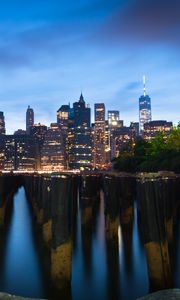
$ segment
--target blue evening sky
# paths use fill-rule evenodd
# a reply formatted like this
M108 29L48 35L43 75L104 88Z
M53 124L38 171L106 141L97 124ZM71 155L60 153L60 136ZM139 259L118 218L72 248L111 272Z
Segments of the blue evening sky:
M121 119L128 125L132 121L138 121L138 99L142 92L142 77L145 73L147 80L147 92L151 98L153 119L164 119L177 124L180 118L180 0L174 0L60 0L7 0L0 2L0 110L4 111L6 123L7 133L12 133L19 128L25 129L25 115L28 104L34 109L36 123L40 122L47 125L56 121L56 111L63 104L72 103L78 100L82 90L85 99L92 109L92 121L93 121L94 102L105 102L106 110L111 109L119 110Z

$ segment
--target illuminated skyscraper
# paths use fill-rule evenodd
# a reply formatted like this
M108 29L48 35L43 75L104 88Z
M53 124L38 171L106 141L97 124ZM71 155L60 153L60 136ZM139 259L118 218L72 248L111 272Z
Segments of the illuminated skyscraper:
M110 146L110 156L112 160L116 155L116 140L114 138L114 134L119 128L123 126L123 122L124 121L120 120L119 114L120 116L119 111L115 110L109 110L108 113L108 118L109 132L109 136L110 142L109 140Z
M106 168L109 162L110 156L109 157L110 152L109 141L109 135L108 124L105 120L105 107L104 103L97 103L94 105L94 109L95 121L93 129L93 164L94 168L101 169L102 169Z
M60 171L64 169L65 167L65 162L66 164L64 153L64 144L62 132L59 124L55 123L51 123L49 128L47 129L47 133L46 133L41 151L41 170L48 171Z
M0 112L0 135L3 134L5 134L5 123L4 116L3 112Z
M29 105L28 108L26 112L26 133L29 134L30 134L30 128L34 123L34 112L32 108L31 109Z
M15 170L24 171L34 171L36 168L37 164L36 160L37 154L36 142L32 136L25 134L23 135L1 135L0 138L0 169L2 170L11 171Z
M80 98L78 102L73 103L74 121L74 127L78 127L81 126L86 127L90 127L90 108L87 106L86 105L83 96L81 92Z
M112 126L112 128L114 127L118 127L119 119L119 111L111 110L109 110L108 113L108 123L111 129Z
M144 86L143 90L143 94L139 99L139 126L140 134L142 134L144 129L144 124L151 121L151 101L150 97L146 94L145 77L144 75L143 78L143 86Z
M95 112L94 110L95 116L95 122L103 122L104 124L105 120L105 107L104 103L96 103L94 107L95 107Z
M40 146L42 146L42 145L44 141L45 136L47 132L47 126L40 123L36 124L33 124L30 128L30 135L33 136Z
M64 152L64 158L67 164L68 158L68 129L73 122L74 124L74 121L72 121L71 114L72 108L71 110L70 105L62 105L57 112L57 123L60 127L63 140Z
M92 169L92 140L90 124L90 108L86 106L82 93L78 102L73 103L73 110L70 109L70 117L71 123L69 124L68 137L68 163L70 169Z
M35 124L31 126L30 127L30 136L31 136L35 139L37 147L37 169L40 170L41 168L41 151L44 141L47 131L47 126L46 126L42 124L38 123L39 124Z
M69 120L70 106L68 105L62 105L57 112L57 122L60 126L61 130L66 131L68 128L69 124Z

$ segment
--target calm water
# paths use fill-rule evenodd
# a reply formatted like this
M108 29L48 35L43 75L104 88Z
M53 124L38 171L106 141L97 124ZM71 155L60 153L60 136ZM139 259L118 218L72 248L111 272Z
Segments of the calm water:
M129 300L133 300L148 293L148 279L145 254L138 230L136 208L134 215L134 223L132 228L126 229L119 227L118 238L118 245L110 243L106 238L105 233L104 202L102 193L99 204L93 212L93 218L92 229L88 233L83 231L81 227L81 218L80 209L78 210L76 226L75 230L76 234L74 242L72 277L72 300L110 300L116 299ZM0 263L0 290L23 296L49 298L50 291L48 273L45 277L46 270L43 264L43 259L42 250L39 245L30 208L25 196L24 189L20 188L14 199L10 212L6 219L6 231L1 238ZM180 285L180 262L177 258L176 279L176 285ZM180 248L178 242L176 248Z
M40 253L37 247L36 235L34 229L31 211L27 201L26 200L24 189L20 188L18 192L14 197L12 205L9 208L9 213L6 217L6 231L5 231L1 241L1 250L0 257L1 261L0 276L0 290L18 295L33 297L41 297L45 291L45 278L41 275L44 273L39 256Z

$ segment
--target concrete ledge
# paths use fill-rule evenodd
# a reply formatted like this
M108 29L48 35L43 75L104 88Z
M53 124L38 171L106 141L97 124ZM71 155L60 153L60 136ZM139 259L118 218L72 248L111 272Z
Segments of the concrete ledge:
M4 293L0 292L0 300L46 300L44 299L26 298L18 296L13 295L6 293Z
M135 300L180 300L180 289L169 289L167 290L162 290L148 295L137 299Z

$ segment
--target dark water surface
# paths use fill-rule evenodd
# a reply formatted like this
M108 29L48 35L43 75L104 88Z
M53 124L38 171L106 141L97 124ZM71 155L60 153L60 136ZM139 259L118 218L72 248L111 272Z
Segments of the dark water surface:
M23 188L20 188L14 198L8 210L8 215L6 215L6 229L1 240L1 248L0 259L1 263L0 274L0 291L8 292L13 294L32 297L41 297L45 291L45 281L43 269L40 258L40 254L36 237L31 211L26 198L25 193Z
M134 220L132 228L121 228L119 225L118 238L118 244L113 244L106 238L105 229L104 204L103 193L101 193L101 198L99 204L93 212L93 219L92 230L87 233L82 231L80 209L78 209L76 228L74 228L76 235L74 240L73 255L72 278L72 300L116 300L120 299L125 300L133 300L148 293L149 287L145 253L139 233L137 221L136 206L134 210ZM42 251L39 247L38 238L35 233L34 222L30 208L26 199L24 189L20 188L14 198L13 204L9 214L6 219L6 230L4 234L1 238L0 263L0 290L18 295L41 298L46 298L50 299L50 280L43 264L43 256ZM176 277L180 279L180 268L176 268ZM177 259L177 266L180 267L180 259ZM176 279L176 285L180 285L179 279ZM179 243L176 248L180 248Z

